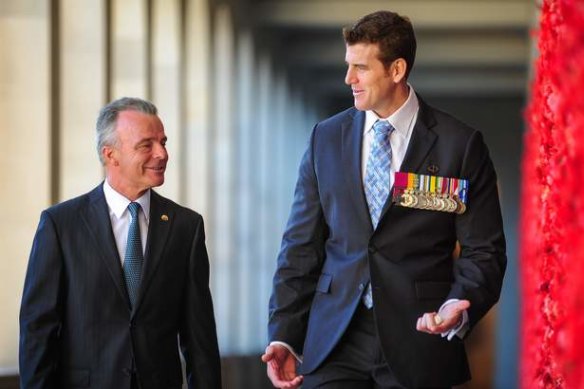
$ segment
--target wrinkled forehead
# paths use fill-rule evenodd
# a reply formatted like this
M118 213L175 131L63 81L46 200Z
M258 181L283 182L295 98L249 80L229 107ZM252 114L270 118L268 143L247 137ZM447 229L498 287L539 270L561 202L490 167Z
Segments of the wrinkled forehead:
M158 116L134 110L127 110L119 113L116 125L116 130L121 137L125 136L142 137L153 137L161 139L165 138L164 127L161 120Z

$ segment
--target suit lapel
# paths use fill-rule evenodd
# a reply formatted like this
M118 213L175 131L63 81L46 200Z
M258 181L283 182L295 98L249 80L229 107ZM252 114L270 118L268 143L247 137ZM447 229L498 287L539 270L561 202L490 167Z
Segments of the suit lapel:
M414 127L411 139L406 152L400 171L407 172L414 172L418 170L422 164L436 140L437 134L430 129L435 125L435 119L431 113L429 107L418 96L420 107L418 118Z
M417 120L414 126L411 138L407 148L405 156L399 171L406 172L416 172L421 166L435 142L438 135L430 129L436 124L435 119L431 113L429 106L418 96L419 103L420 107ZM390 193L382 211L380 218L381 219L392 205L393 188L392 187Z
M81 213L80 216L93 239L96 245L99 256L104 263L121 297L126 303L129 310L130 303L125 284L121 263L112 229L107 205L103 191L103 185L100 185L89 193L89 206L86 213Z
M169 231L175 215L172 209L168 206L167 202L163 201L162 197L152 190L151 193L150 216L147 241L146 252L143 265L142 276L138 297L134 311L134 314L140 306L144 295L155 272L162 259L162 254L168 238Z
M346 120L342 125L342 159L343 165L349 170L345 177L348 185L348 189L354 201L357 210L357 214L361 216L363 222L372 227L363 187L363 183L361 167L361 154L362 147L363 129L365 118L365 112L355 110L350 120Z

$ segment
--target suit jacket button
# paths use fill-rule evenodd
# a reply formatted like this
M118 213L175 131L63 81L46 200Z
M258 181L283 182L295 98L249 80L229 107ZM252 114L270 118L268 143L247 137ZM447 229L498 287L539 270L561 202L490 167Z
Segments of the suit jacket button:
M360 283L359 286L359 290L362 290L360 291L364 290L365 286L365 285L364 283Z
M371 244L368 248L369 253L373 254L374 253L377 251L376 247L372 245Z
M130 375L131 377L131 369L127 368L123 368L122 370L123 374L129 377Z

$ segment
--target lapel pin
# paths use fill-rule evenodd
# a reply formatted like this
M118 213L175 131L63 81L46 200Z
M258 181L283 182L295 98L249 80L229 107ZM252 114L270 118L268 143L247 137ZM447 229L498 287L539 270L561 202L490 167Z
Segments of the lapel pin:
M161 220L166 222L167 220L168 222L169 218L166 214L162 214L164 215L161 215Z
M438 173L439 169L438 165L432 164L427 167L427 171L432 174L434 174Z

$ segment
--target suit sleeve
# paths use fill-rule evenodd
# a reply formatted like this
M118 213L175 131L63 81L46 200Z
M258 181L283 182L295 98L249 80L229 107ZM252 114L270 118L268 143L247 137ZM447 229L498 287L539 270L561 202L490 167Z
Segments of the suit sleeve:
M468 311L470 329L476 324L499 299L504 274L506 267L506 247L499 200L496 174L486 146L481 135L478 131L471 136L466 148L461 177L469 179L469 192L466 212L456 217L456 225L457 237L461 247L460 257L456 260L454 270L455 282L449 297L454 298L467 299L472 303Z
M36 388L57 388L57 374L59 362L58 343L62 317L62 281L63 267L61 247L54 223L49 213L45 210L41 215L30 256L25 281L20 313L20 328L19 361L21 387L29 389Z
M269 341L281 341L290 345L298 354L302 354L309 312L324 259L324 242L328 233L323 214L318 188L318 183L315 166L316 126L311 136L309 147L302 158L291 211L285 232L283 237L276 270L273 281L273 288L269 306L269 322L268 327Z
M181 348L185 357L188 388L198 388L221 389L221 369L212 299L209 287L209 261L205 243L205 236L203 220L199 218L191 248L184 309L180 332Z

